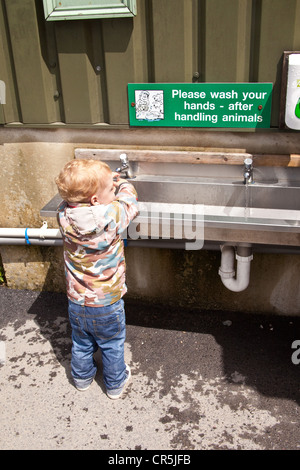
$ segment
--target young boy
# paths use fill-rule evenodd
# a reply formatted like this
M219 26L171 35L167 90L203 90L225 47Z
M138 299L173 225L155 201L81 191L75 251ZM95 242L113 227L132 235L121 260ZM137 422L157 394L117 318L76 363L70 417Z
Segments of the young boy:
M96 373L96 367L93 355L99 347L102 353L104 383L109 398L116 399L120 397L130 377L130 368L124 361L124 346L126 329L123 296L126 292L124 247L121 235L138 213L136 191L130 183L111 171L106 163L94 160L72 160L66 164L55 181L63 201L58 208L57 218L64 242L64 255L69 317L72 328L72 350L71 369L75 385L78 390L86 390L92 382Z

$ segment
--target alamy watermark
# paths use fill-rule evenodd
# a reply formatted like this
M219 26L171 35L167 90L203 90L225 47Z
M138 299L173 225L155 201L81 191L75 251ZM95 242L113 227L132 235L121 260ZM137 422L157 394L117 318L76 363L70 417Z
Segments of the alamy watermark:
M291 346L292 349L295 349L291 357L292 363L295 365L299 365L300 363L300 340L294 340Z
M156 203L147 203L139 202L139 215L133 221L122 235L122 238L127 238L131 240L143 239L158 240L158 239L167 240L175 239L184 241L186 250L200 250L204 244L204 205L200 204L178 204Z

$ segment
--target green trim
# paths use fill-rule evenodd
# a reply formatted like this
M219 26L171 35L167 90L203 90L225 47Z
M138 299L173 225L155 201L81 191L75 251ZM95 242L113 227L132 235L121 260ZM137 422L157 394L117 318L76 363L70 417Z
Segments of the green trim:
M136 4L136 0L93 0L92 5L85 5L82 0L66 0L62 1L54 0L43 0L45 17L47 21L60 21L65 20L88 19L110 18L123 17L131 17L136 16L137 11Z

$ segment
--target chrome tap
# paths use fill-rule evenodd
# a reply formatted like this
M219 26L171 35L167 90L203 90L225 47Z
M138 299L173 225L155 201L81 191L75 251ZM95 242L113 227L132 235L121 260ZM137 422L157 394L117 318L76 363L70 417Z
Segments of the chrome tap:
M114 171L121 174L122 174L123 177L128 179L132 179L134 177L132 171L130 167L129 161L127 155L124 153L120 155L121 167L118 168Z
M253 162L252 158L246 158L244 161L244 184L252 183L253 181Z

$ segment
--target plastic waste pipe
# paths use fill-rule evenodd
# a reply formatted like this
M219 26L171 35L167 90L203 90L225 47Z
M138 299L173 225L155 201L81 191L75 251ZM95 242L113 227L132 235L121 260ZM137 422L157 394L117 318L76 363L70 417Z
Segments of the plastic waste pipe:
M2 238L0 236L0 245L30 245L51 246L62 246L63 244L63 240L61 239L57 239L53 238L51 239L47 239L31 238L27 240L23 238L17 238L19 237L13 238L6 237Z
M235 253L235 247L228 245L222 245L221 248L221 265L219 269L219 274L223 283L225 287L234 292L240 292L244 290L248 287L250 279L250 272L251 262L253 258L251 247L247 247L237 246L236 256ZM235 274L235 257L237 261L237 269Z
M44 225L40 228L0 228L0 237L7 238L25 238L26 236L29 238L42 238L40 239L48 238L61 238L61 234L59 229L49 229Z
M5 245L13 244L14 245L46 245L50 246L53 245L62 245L62 237L59 229L48 229L47 222L43 222L42 227L38 228L0 228L0 244Z
M56 246L63 246L63 241L62 236L59 229L47 229L47 222L43 222L43 226L40 228L0 228L0 245L11 245ZM138 247L177 249L185 249L185 241L167 240L158 241L160 240L130 240L124 239L125 246Z
M228 245L223 245L221 248L221 265L219 269L219 274L225 287L234 292L241 292L247 288L250 280L250 264L253 257L251 247L246 247L238 246L236 254L237 266L237 270L236 277L234 268L235 260L235 247ZM59 229L48 229L47 222L44 222L42 227L38 229L34 228L0 228L0 245L29 245L52 246L60 246L64 243ZM143 246L152 247L159 247L159 243L150 241ZM174 243L170 242L160 247L165 248L174 248ZM142 246L137 242L132 242L131 246Z

